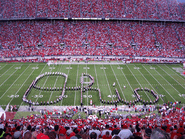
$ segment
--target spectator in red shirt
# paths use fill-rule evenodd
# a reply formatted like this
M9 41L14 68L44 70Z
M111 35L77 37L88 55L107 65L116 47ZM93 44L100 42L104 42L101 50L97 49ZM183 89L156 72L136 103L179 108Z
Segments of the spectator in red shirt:
M184 133L184 129L182 124L180 124L180 126L177 131L177 133L183 134Z
M40 134L37 134L36 139L50 139L48 136L42 133L38 133Z
M72 137L76 135L70 128L66 131L66 139L70 139Z
M65 136L66 134L66 129L62 126L61 125L59 132L59 136Z
M112 134L111 136L108 130L105 134L105 135L102 136L102 139L111 139L112 138Z

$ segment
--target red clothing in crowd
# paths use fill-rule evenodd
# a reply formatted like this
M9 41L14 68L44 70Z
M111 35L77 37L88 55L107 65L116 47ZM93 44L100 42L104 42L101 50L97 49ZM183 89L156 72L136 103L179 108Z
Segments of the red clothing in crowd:
M111 139L113 137L111 135L107 136L108 135L104 135L103 134L102 139Z

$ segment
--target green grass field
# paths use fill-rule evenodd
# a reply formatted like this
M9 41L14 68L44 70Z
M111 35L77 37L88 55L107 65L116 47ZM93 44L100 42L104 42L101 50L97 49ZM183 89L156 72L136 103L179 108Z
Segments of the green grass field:
M116 97L115 88L117 88L120 94L121 98L128 100L128 101L136 99L133 90L136 88L144 88L146 87L160 95L160 98L158 104L163 104L163 99L165 103L166 102L171 101L169 102L181 101L184 105L185 101L185 77L175 70L174 68L179 69L183 68L181 64L175 64L171 65L167 64L109 64L69 64L50 66L50 67L45 63L0 63L0 106L5 107L8 103L11 105L28 105L22 101L22 97L25 92L29 86L36 77L41 74L47 72L62 72L68 75L67 87L71 87L80 86L80 80L82 73L88 73L94 77L94 83L92 87L100 88L102 97L102 99L112 101L117 99ZM36 102L51 100L54 101L60 94L61 96L61 91L43 91L36 89L32 88L30 93L28 96L28 100L30 99ZM46 76L37 82L37 86L44 87L63 87L64 81L65 80L63 76ZM80 105L80 100L81 96L79 90L75 91L65 91L65 99L54 105ZM88 106L91 98L94 105L105 105L100 103L99 96L98 92L94 91L86 91L83 95L83 104ZM147 100L149 101L155 99L150 93L143 91L139 92L143 100ZM89 82L89 78L84 78L85 82ZM117 86L113 87L113 82L115 82ZM121 105L122 103L117 104Z

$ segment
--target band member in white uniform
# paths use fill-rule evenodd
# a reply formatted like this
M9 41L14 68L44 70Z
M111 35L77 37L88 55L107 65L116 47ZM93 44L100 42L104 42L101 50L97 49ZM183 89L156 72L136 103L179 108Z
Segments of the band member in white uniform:
M113 84L113 87L115 87L115 81Z

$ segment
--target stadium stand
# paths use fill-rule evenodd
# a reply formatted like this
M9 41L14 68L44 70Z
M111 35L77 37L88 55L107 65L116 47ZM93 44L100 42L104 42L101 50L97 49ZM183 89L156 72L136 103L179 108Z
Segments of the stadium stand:
M35 138L39 138L38 134L42 134L46 135L50 138L50 133L54 131L55 133L55 138L65 138L63 137L69 138L73 136L80 138L86 139L90 137L90 133L94 132L100 135L96 138L102 138L104 139L103 135L105 134L107 129L109 131L112 138L117 135L118 137L127 136L126 131L129 132L128 136L133 139L139 137L145 139L147 137L152 139L154 135L153 135L156 131L163 132L167 139L171 139L184 137L184 109L171 108L169 109L164 109L157 114L148 112L145 114L149 115L142 118L139 116L133 115L123 118L120 116L113 118L110 117L106 119L96 118L92 118L82 119L81 118L75 119L67 118L57 119L59 118L51 119L52 113L48 111L39 115L31 115L26 117L28 118L23 118L15 120L7 119L9 120L1 120L0 128L1 130L1 137L11 136L15 138L19 135L15 132L20 131L19 136L24 137L26 132L30 132ZM67 114L66 111L63 115ZM71 111L75 111L72 108ZM122 131L124 133L122 136ZM54 115L58 112L55 112ZM88 113L87 116L88 118Z
M25 18L30 18L28 17L32 18L36 16L36 0L27 0L27 2L25 4Z
M1 19L18 18L47 18L62 17L69 18L74 17L78 18L82 17L91 18L120 18L141 19L145 19L180 20L185 20L185 11L184 4L178 2L174 0L152 0L148 1L144 0L129 0L125 1L115 0L108 0L104 1L98 0L91 1L91 0L86 1L82 0L73 1L67 0L54 1L50 0L49 1L39 0L38 1L34 0L33 1L29 0L25 1L21 0L15 1L10 0L6 0L1 3L1 7L0 16Z
M169 23L163 24L159 23L137 22L124 21L126 22L110 21L109 22L103 21L45 21L25 21L23 22L19 21L17 22L2 22L1 31L1 44L3 49L0 53L0 57L33 56L42 56L46 55L49 56L56 55L54 56L65 55L96 55L100 56L113 55L119 56L123 55L134 56L149 56L172 57L184 57L183 49L179 48L185 45L184 38L185 34L184 33L185 28L182 23ZM61 43L65 45L61 48Z

